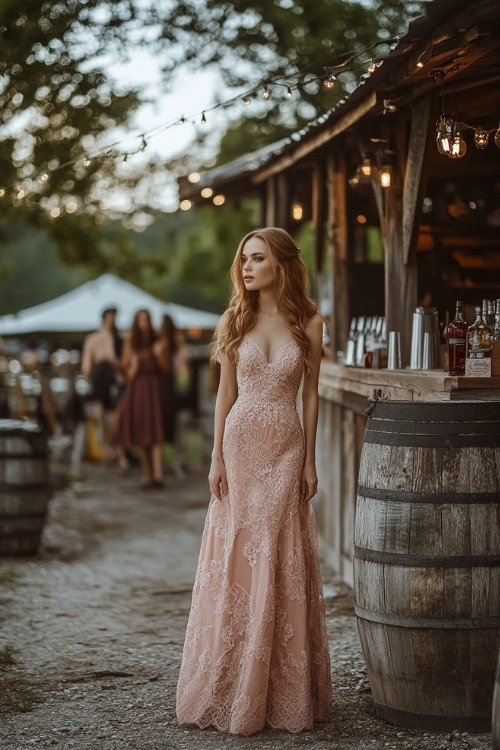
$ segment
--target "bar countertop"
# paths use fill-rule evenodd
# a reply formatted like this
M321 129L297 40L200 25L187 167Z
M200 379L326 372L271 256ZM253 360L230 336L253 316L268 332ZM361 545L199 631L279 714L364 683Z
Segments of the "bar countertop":
M339 402L344 402L348 396L370 398L380 391L379 396L393 400L436 401L457 400L485 400L500 401L500 377L479 377L451 376L442 370L417 370L407 369L395 370L348 367L326 359L322 361L319 382L319 393L322 398Z

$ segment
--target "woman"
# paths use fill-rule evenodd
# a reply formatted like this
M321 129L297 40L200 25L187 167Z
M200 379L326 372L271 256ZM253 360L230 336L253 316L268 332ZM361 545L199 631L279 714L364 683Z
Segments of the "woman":
M180 722L214 727L235 734L249 735L267 726L297 732L329 717L331 701L330 665L317 548L317 529L310 499L316 494L315 444L318 404L318 379L322 342L322 320L307 293L307 273L294 240L281 228L266 228L251 232L242 239L231 269L233 292L230 304L217 329L214 359L220 363L221 373L215 413L214 444L208 482L212 493L203 536L177 692L177 716ZM296 397L302 380L302 428L296 408Z
M176 327L170 315L164 315L159 333L159 338L155 345L155 349L163 347L163 355L166 365L164 376L164 389L166 406L165 421L165 441L174 447L174 469L178 478L185 478L185 464L186 466L181 426L179 422L179 412L184 408L188 399L185 393L185 386L189 376L189 367L186 348L182 334Z
M162 455L164 438L164 394L163 373L167 365L162 347L155 350L155 343L158 337L152 326L150 315L147 310L142 309L135 314L129 339L125 340L120 366L126 380L126 386L120 406L114 441L116 445L126 450L139 446L143 476L143 488L163 487Z

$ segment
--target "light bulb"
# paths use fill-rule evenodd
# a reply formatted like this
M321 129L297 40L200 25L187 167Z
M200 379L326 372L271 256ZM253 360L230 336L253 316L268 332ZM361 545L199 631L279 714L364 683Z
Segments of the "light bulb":
M499 126L495 133L494 138L495 147L500 148L500 124Z
M437 125L436 138L437 147L440 154L447 156L450 153L453 134L454 124L453 119L445 115L442 115L439 120Z
M474 136L474 141L475 145L478 149L482 149L486 147L488 143L489 137L489 132L484 130L481 126L475 129Z
M451 147L449 153L446 155L454 159L461 158L466 154L467 148L465 141L462 137L459 129L457 125L455 124L453 135L451 142Z
M334 75L330 75L323 81L323 85L326 89L330 90L334 88L336 82L336 78Z
M391 187L392 179L392 174L390 166L383 166L380 175L379 180L381 188L387 188Z
M246 97L243 97L242 101L245 106L249 106L251 102L250 98Z
M262 94L262 98L267 99L268 99L270 95L269 88L266 86L263 90Z
M365 157L361 166L361 171L364 177L370 177L371 175L371 163L369 158Z
M292 98L293 95L292 90L290 86L288 86L287 89L287 96L288 98Z
M140 152L144 151L147 146L146 140L145 139L143 135L142 139L139 149Z
M206 119L205 112L203 112L202 115L201 120L201 124L206 124Z

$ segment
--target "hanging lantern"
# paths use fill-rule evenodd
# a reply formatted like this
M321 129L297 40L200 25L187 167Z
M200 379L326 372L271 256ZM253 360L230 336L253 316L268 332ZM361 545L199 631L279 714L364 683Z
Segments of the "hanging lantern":
M452 118L445 115L441 115L437 124L436 137L437 148L440 154L448 156L451 150L454 127L454 122Z

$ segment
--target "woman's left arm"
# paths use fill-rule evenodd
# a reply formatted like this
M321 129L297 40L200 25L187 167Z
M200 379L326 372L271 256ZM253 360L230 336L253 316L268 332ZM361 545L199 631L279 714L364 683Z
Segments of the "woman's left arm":
M301 480L301 492L303 501L307 502L316 494L318 482L316 469L315 454L316 437L318 417L318 382L322 351L323 329L322 317L316 314L307 327L306 332L310 342L312 371L304 376L302 392L302 401L303 411L302 416L305 445L305 453L303 470Z

